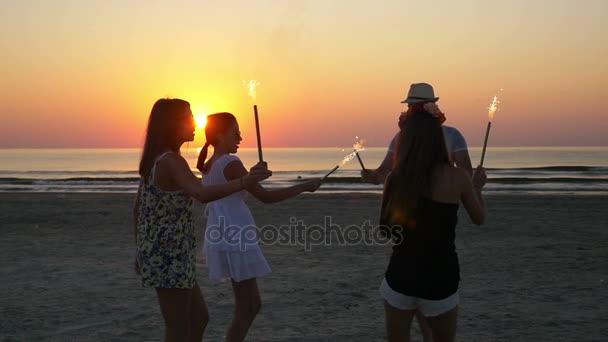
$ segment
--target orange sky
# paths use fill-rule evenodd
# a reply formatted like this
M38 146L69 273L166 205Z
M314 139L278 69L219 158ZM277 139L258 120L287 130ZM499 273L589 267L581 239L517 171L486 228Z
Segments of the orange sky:
M608 1L585 0L584 7L568 0L462 1L272 1L127 1L25 1L6 4L0 14L0 45L2 52L0 86L0 147L141 147L146 120L153 102L160 97L178 97L190 101L196 114L230 110L238 116L247 147L256 146L251 104L241 81L255 79L260 82L257 101L260 110L264 146L271 147L349 146L357 135L366 139L369 146L385 146L396 131L397 116L404 107L400 104L411 82L432 82L450 124L459 128L471 146L480 146L485 131L487 107L496 91L503 87L501 108L494 121L491 143L497 146L608 145L608 128L603 100L608 99L608 25L604 19L608 9ZM194 144L204 143L200 134Z

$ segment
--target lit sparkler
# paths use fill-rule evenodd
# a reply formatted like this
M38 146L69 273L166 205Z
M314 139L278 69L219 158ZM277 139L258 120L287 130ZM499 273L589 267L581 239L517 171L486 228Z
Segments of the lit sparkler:
M364 140L358 140L358 135L356 138L358 141L353 145L354 151L357 158L360 164L362 169L365 170L365 167L359 154L358 151L363 150L363 145L365 141Z
M362 142L358 142L353 145L354 151L349 154L345 156L343 160L331 170L322 178L322 181L329 177L330 175L350 161L355 158L358 154L358 152L364 150L363 145L362 147Z
M497 96L494 96L491 104L489 108L488 109L488 122L482 152L480 164L480 166L483 166L488 139L491 126L494 115L498 109L498 104L500 103Z
M256 129L257 143L258 150L259 162L263 162L263 158L261 138L259 119L258 110L256 103L253 107L254 112L254 116ZM247 82L243 81L243 85L248 89L248 93L253 102L255 103L256 97L256 88L261 84L255 80L251 80Z

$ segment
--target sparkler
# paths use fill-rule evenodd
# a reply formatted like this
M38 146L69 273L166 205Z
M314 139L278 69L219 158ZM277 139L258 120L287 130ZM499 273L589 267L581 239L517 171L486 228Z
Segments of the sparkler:
M328 172L321 180L323 181L327 178L341 166L337 165L333 168L333 169Z
M365 170L365 167L360 156L358 152L355 153L357 154L355 154L360 164L362 169Z
M256 130L258 151L259 161L259 162L263 162L263 156L262 149L261 136L260 129L258 112L257 105L254 105L254 113Z
M323 181L342 166L349 162L350 161L357 156L359 151L364 150L364 149L360 143L356 143L353 147L355 148L353 152L344 157L340 164L337 165L324 176L321 180Z
M254 112L254 116L256 129L257 143L258 150L259 162L263 162L263 158L261 138L259 119L258 110L256 103L253 107ZM243 81L243 85L248 88L248 93L253 102L255 103L256 97L256 89L259 85L259 81L251 80L247 82Z
M488 139L492 121L495 113L498 109L498 103L500 103L498 100L497 96L494 96L491 104L489 108L488 115L489 120L487 126L482 153L481 157L480 166L483 166Z
M353 146L355 154L361 166L362 170L366 170L361 158L358 152L359 151L364 149L363 146L364 140L358 140ZM357 136L356 139L359 139Z

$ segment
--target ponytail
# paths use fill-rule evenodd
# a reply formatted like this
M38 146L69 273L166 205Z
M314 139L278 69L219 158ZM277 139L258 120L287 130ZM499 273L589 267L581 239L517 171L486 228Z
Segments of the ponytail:
M208 150L210 143L207 141L202 148L198 157L197 164L196 166L199 171L204 174L207 170L208 168L205 162L206 158L207 158Z

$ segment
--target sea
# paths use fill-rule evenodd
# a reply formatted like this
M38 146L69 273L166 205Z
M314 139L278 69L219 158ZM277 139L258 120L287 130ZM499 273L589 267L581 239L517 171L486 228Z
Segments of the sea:
M137 169L142 149L0 149L0 192L81 192L104 193L136 193L139 180ZM608 147L488 147L484 163L488 176L488 183L485 188L485 193L511 194L522 193L560 195L608 195ZM310 177L322 177L342 161L353 149L337 148L264 148L263 156L274 176L263 182L264 187L275 188L290 186ZM362 182L360 176L361 166L356 158L341 167L328 177L318 192L325 193L350 193L354 192L381 193L383 187ZM377 168L387 152L385 148L367 148L359 153L365 168ZM241 148L237 154L248 168L258 161L257 148ZM194 168L198 153L198 148L182 147L182 154L192 167L195 174L200 175ZM478 164L482 148L472 147L469 151L473 165Z

